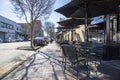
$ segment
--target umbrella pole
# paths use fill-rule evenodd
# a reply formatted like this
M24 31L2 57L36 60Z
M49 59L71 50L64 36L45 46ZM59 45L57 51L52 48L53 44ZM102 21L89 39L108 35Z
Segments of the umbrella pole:
M110 41L110 15L106 15L106 43L108 43L109 45Z
M71 31L71 45L73 42L73 28Z
M88 23L87 25L88 21L87 23L88 19L88 7L86 2L85 4L85 33L86 37L87 37L85 41L89 42L88 41L88 33L87 29ZM87 56L86 60L87 68L87 77L90 77L90 73L88 61L88 54L86 52Z
M88 33L87 29L88 23L87 25L88 21L87 23L88 19L88 16L87 18L88 12L87 8L88 10L87 5L87 3L85 3L85 30L86 40L84 40L88 42Z

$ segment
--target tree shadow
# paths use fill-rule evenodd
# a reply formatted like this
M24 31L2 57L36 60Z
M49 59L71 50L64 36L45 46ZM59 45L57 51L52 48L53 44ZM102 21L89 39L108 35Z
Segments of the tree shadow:
M59 80L58 75L59 77L59 71L56 71L55 67L56 69L56 65L60 66L62 69L62 71L60 72L62 72L65 79L65 80L69 80L69 77L66 76L69 74L65 73L64 72L62 63L64 62L62 61L57 59L45 53L40 51L43 55L45 58L47 55L47 58L50 62L51 67L52 66L53 73L54 71L53 77L54 75L55 80ZM69 75L70 77L75 78L73 76ZM60 56L59 56L60 58L62 57ZM56 61L57 61L57 62L56 63Z
M81 64L77 66L67 66L66 71L67 71L72 74L73 76L75 76L76 79L78 78L78 79L85 76L82 75L89 76L89 74L88 74L88 70L86 65L82 65ZM78 70L78 73L77 73L77 70ZM78 75L77 75L78 74ZM80 80L81 80L81 79Z
M62 68L63 66L62 65L62 61L57 59L58 58L55 58L51 56L46 53L42 52L38 52L40 53L37 53L32 56L22 64L18 67L15 69L9 74L5 77L2 79L4 80L17 79L18 77L18 80L28 80L30 76L29 77L30 73L32 67L33 69L32 73L33 73L37 74L37 70L38 72L40 67L42 66L40 65L47 63L45 62L49 62L48 66L49 65L51 65L53 73L53 76L55 80L59 80L58 75L59 77L59 71L57 70L56 72L56 66L58 66ZM64 75L65 79L66 80L70 80L65 76L67 75ZM43 57L41 58L36 58L38 55L39 57L39 55ZM37 66L37 68L33 68L36 66ZM63 70L60 71L63 72ZM34 76L33 74L32 76Z
M92 63L88 65L81 63L83 64L79 63L78 64L76 63L73 67L69 65L67 65L66 70L67 71L71 73L71 74L75 76L80 80L104 80L102 79L106 80L104 79L110 80L114 80L112 79L110 79L110 75L106 74L105 73L105 69L104 71L103 69L104 73L100 71L99 71L98 67L100 66L98 65L99 66L94 66L97 64L93 63ZM98 69L96 70L94 70L94 67ZM77 75L77 71L78 69L78 73ZM119 79L114 79L116 80L117 80ZM68 57L69 62L71 59L69 61L69 59Z
M34 54L33 57L32 61L29 62L31 63L27 64L29 65L25 67L25 73L20 80L24 80L25 77L26 79L27 80L28 80L27 75L28 75L28 71L30 67L33 63L35 60L36 56Z
M97 66L98 71L102 74L98 74L101 75L105 74L104 75L102 78L102 79L113 80L120 80L120 73L119 75L120 71L120 70L116 68L115 70L115 67L110 67L112 66L105 64L107 65L103 64L101 64Z

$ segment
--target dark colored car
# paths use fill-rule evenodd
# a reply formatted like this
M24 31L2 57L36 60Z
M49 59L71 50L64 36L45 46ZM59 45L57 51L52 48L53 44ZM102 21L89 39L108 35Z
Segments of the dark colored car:
M45 37L46 44L47 44L51 42L51 38L47 37Z
M34 44L34 46L42 46L46 45L46 42L44 37L35 37L33 42Z
M17 42L22 42L24 40L22 38L18 38L14 40Z

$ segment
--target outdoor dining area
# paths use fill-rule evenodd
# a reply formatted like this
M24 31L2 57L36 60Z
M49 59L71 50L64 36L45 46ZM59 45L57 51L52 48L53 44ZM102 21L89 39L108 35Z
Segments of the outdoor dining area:
M61 26L57 27L57 28L59 32L57 36L57 40L63 51L63 59L64 73L65 71L69 71L72 73L76 76L76 80L120 80L120 33L120 1L118 0L72 0L72 1L65 5L55 10L57 12L64 15L66 17L65 19L58 22L58 24ZM104 19L100 22L95 22L97 23L94 22L100 19L98 18L100 18Z

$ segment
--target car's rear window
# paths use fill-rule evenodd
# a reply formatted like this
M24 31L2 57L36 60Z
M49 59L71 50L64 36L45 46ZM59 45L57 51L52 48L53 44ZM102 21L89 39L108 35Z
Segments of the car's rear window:
M44 39L44 37L37 37L34 39Z

